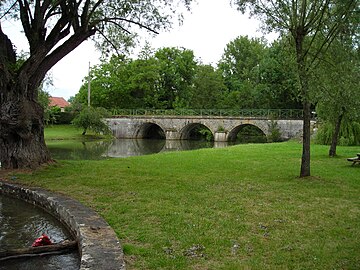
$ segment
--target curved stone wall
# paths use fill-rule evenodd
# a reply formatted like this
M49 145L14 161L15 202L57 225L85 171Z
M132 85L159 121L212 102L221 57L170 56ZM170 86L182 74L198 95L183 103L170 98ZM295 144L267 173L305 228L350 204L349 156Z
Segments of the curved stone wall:
M84 206L80 203L72 199L37 188L29 188L13 184L6 182L0 181L0 193L15 197L36 205L44 209L53 215L68 228L79 243L79 250L81 258L80 270L125 270L125 266L122 249L114 231L107 223L92 210Z

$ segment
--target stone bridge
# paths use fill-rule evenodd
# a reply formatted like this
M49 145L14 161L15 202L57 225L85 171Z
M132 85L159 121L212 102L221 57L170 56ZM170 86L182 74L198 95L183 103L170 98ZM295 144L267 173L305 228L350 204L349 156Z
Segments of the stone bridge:
M266 136L270 135L273 124L276 123L282 138L286 140L294 137L301 136L303 127L303 120L270 120L266 118L244 117L199 116L116 116L116 117L104 119L111 129L113 134L117 138L130 138L134 139L151 138L162 138L168 140L185 140L190 139L193 131L200 127L204 127L211 131L215 142L235 141L238 133L243 128L250 125L256 127Z

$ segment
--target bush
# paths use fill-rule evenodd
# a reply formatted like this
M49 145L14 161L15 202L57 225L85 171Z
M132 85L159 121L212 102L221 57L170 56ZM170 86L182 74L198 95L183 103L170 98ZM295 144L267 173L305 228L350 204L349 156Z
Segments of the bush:
M360 145L360 123L356 122L343 122L343 123L340 130L339 136L338 145L345 146L349 146ZM315 143L320 144L326 145L330 145L331 144L332 138L334 131L334 126L328 122L321 124L321 125L318 130L315 139Z
M59 124L71 124L73 119L74 119L75 115L73 112L69 112L65 111L66 112L60 112L57 118L57 119L56 123Z
M86 107L76 116L72 122L74 125L78 127L83 129L83 131L82 135L85 135L88 129L92 130L93 131L98 134L102 133L103 134L109 134L111 133L110 128L106 125L108 124L104 123L102 119L110 116L110 114L106 109L102 108L98 108Z
M212 132L208 129L206 128L202 128L204 129L200 129L199 132L203 138L207 141L213 141L214 139Z
M275 120L271 120L270 124L269 125L269 135L267 137L267 141L270 142L281 142L282 140L281 132L278 126L278 124Z
M61 112L61 108L57 106L52 106L54 107L50 107L45 113L45 120L46 124L54 124L58 123L58 119Z

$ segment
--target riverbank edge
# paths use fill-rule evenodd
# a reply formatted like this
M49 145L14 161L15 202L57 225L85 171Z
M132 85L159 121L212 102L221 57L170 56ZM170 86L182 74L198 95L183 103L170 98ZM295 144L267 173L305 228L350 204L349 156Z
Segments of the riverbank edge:
M4 194L10 196L15 197L42 208L51 214L66 226L74 236L78 242L80 257L81 257L80 270L93 270L97 269L108 270L126 270L125 265L123 252L119 241L115 233L105 220L100 217L97 213L83 205L79 202L70 198L57 194L38 188L29 188L21 185L6 182L0 179L0 194Z

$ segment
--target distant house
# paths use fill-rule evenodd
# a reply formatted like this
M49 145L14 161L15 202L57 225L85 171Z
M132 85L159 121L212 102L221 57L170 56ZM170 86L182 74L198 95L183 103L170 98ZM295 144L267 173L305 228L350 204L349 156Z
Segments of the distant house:
M71 104L64 99L65 98L59 97L50 97L50 102L49 106L51 107L55 107L56 106L60 108L61 110L61 112L64 112L65 111L65 107L71 106L69 105Z

